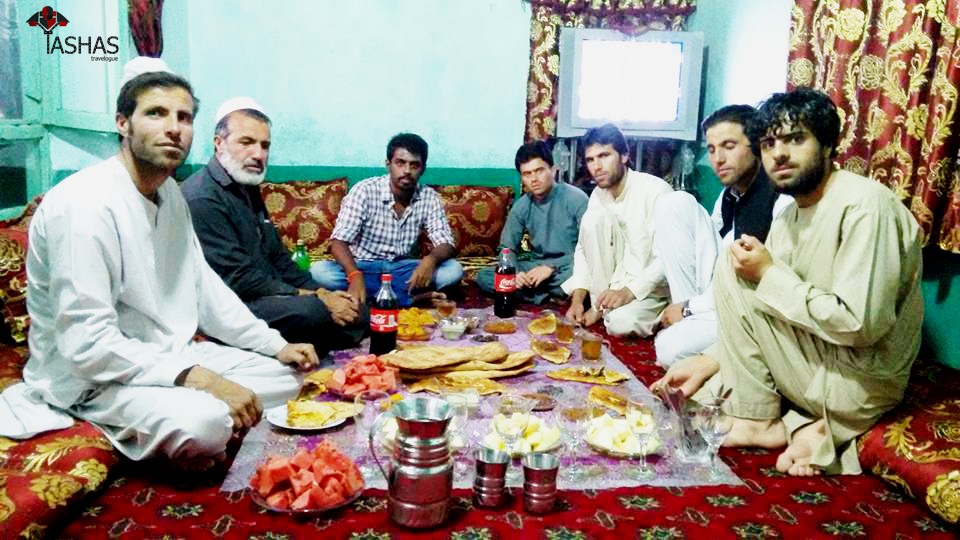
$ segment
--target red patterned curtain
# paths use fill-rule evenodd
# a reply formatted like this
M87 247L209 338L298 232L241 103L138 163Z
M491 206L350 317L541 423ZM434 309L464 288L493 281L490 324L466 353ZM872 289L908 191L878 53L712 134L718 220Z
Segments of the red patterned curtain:
M924 231L924 245L933 244L960 254L960 171L958 165L960 138L956 115L960 85L960 45L957 32L960 25L960 2L949 0L796 0L793 8L788 86L809 86L826 91L841 110L843 129L836 159L842 168L869 176L889 186L908 205Z
M561 27L613 28L628 34L636 34L648 30L681 30L686 19L695 9L696 0L532 0L533 13L530 36L531 57L528 81L526 140L542 139L554 136L556 127L556 99L559 69L559 35Z
M163 0L128 0L128 24L138 53L142 56L159 57L163 49L162 26L162 12Z

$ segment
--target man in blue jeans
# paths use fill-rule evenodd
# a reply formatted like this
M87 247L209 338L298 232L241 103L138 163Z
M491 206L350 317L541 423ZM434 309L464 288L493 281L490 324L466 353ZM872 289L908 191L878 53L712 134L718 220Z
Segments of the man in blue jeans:
M420 136L409 133L402 133L393 137L387 145L386 164L388 174L363 180L354 186L344 199L330 241L331 251L335 261L319 261L311 267L312 276L324 288L346 291L361 303L374 296L380 287L380 275L387 272L393 275L394 290L401 306L409 306L416 300L444 297L435 291L459 283L463 273L461 266L454 258L453 236L439 195L431 187L419 185L419 179L427 165L428 145ZM434 247L424 258L417 259L417 241L423 230Z

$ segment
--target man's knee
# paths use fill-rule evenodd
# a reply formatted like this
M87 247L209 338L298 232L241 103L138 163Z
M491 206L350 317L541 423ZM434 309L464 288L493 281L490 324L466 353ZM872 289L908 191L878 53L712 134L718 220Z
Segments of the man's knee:
M323 287L328 289L343 290L347 288L347 280L342 268L336 261L317 261L311 265L310 272L313 279Z
M477 286L483 291L490 293L494 292L494 270L491 268L483 268L477 272L475 279Z
M233 422L225 403L214 398L199 406L180 407L164 419L156 434L165 438L160 449L169 458L204 456L215 456L223 453L233 432Z
M627 310L621 308L617 308L606 314L604 318L604 323L606 330L610 335L617 336L624 336L637 333L637 324L636 317Z
M454 259L448 259L439 265L435 271L434 279L437 288L442 288L457 284L460 282L463 276L463 267L459 262Z
M686 349L690 348L683 340L683 335L676 326L672 326L659 332L656 336L654 341L656 356L656 364L665 367L669 367L678 360L691 355Z

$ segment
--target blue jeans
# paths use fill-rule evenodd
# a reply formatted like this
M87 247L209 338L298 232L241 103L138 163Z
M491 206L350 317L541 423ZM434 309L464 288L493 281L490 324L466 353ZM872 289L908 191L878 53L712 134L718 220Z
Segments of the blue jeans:
M390 273L393 278L393 289L401 307L412 305L412 299L406 285L420 261L416 259L401 259L396 261L378 260L356 260L357 267L363 274L368 299L372 300L380 288L380 278L382 273ZM310 269L313 279L324 288L332 290L347 290L348 284L343 268L335 261L326 260L313 263ZM435 268L433 279L433 289L439 289L459 283L463 275L462 265L454 259L448 259ZM426 290L413 290L414 294Z

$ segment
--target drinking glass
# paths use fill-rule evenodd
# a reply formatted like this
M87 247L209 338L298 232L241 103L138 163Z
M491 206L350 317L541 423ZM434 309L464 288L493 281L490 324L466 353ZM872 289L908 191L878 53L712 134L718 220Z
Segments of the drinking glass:
M710 479L716 479L719 475L719 471L716 466L716 460L719 449L730 429L732 423L723 414L719 404L701 404L693 419L693 425L702 438L707 447L709 459Z
M366 445L371 431L379 414L385 411L390 404L390 397L385 391L367 390L356 395L354 401L358 406L354 419L356 426L356 436L358 444ZM379 474L379 470L369 463L369 459L365 459L358 465L365 481L369 482Z
M572 320L565 317L559 317L557 323L557 327L555 335L557 342L564 344L571 344L574 340L575 324Z
M512 456L519 452L519 443L523 436L529 422L531 412L534 405L534 401L517 394L502 394L496 403L496 414L493 419L493 427L504 443L506 452ZM519 471L514 467L508 467L507 476L508 482L518 481L520 477Z
M561 406L557 415L557 423L561 430L570 456L570 466L565 469L564 476L573 481L582 480L586 472L584 468L580 465L578 456L595 411L596 407L590 404L581 403L568 404Z
M441 319L450 319L456 314L457 305L455 301L447 299L436 300L435 305L438 314Z
M601 356L601 351L602 339L600 335L587 331L583 331L581 337L581 355L584 361L599 361Z
M448 443L452 454L454 454L454 472L456 477L461 478L466 474L468 467L466 463L456 459L461 449L465 447L466 443L464 435L465 426L469 416L469 411L468 407L469 399L465 394L458 391L444 390L443 395L444 399L449 403L452 415L447 428Z
M632 471L635 479L646 480L653 478L656 474L654 470L647 462L647 448L652 432L655 428L652 410L641 397L633 396L628 399L626 411L626 419L630 430L639 446L639 465Z

